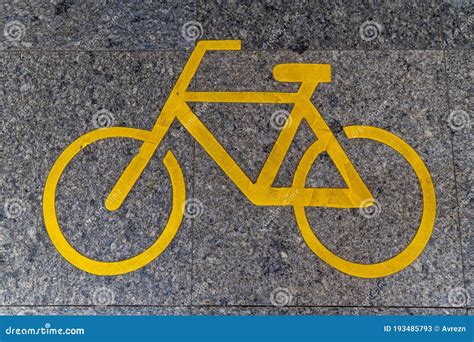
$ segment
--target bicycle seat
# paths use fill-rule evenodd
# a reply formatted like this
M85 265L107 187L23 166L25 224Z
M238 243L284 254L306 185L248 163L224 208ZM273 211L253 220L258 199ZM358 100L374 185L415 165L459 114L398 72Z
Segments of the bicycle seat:
M315 82L322 82L324 83L331 82L331 64L311 64L291 63L289 64L280 64L276 65L273 69L273 75L275 79L280 82L295 82L302 83L306 81Z

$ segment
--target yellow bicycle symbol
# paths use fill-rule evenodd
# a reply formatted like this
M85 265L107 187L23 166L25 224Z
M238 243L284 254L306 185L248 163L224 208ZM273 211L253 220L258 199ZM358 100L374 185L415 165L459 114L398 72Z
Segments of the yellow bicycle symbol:
M46 181L43 199L43 211L46 227L53 244L65 259L83 271L98 275L118 275L134 271L146 265L159 256L171 242L180 226L184 212L185 197L185 183L181 167L171 150L167 152L163 161L171 179L173 196L171 213L167 223L161 234L153 244L141 253L128 259L110 262L94 260L78 252L67 240L62 232L57 218L55 204L57 185L64 170L74 157L87 145L107 138L128 138L143 141L140 150L125 169L105 200L105 207L111 211L119 208L140 176L174 120L178 120L252 203L261 206L292 206L299 228L306 243L313 252L331 266L349 275L366 278L384 277L400 271L409 265L420 255L430 238L435 220L436 206L435 192L430 174L420 156L405 142L394 134L379 128L367 126L348 126L343 129L349 139L371 139L387 145L402 155L411 166L417 176L423 197L423 213L419 227L414 237L407 247L397 255L382 262L371 264L354 263L339 257L324 246L314 233L305 214L305 207L358 208L375 204L373 197L329 127L310 99L318 84L331 81L331 66L327 64L278 64L273 69L274 78L281 82L295 82L300 84L297 92L192 92L187 89L206 52L212 50L240 50L240 40L219 40L215 41L201 41L197 43L151 131L125 127L115 127L98 129L85 134L73 142L63 151L55 162ZM288 118L292 124L283 127L256 181L250 179L188 105L194 102L256 103L289 104L294 105ZM288 151L299 126L305 119L318 139L305 151L297 167L291 187L273 187L273 182ZM305 181L313 163L321 152L326 152L332 159L348 188L309 188L305 186Z

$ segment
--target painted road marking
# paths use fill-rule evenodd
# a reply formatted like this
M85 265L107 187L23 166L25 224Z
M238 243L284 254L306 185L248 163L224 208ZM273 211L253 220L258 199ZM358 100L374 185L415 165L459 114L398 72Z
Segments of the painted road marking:
M436 206L435 192L430 174L421 158L406 142L389 132L379 128L367 126L348 126L343 129L349 139L370 139L384 144L401 154L408 162L417 176L423 197L423 213L418 230L410 244L399 254L383 262L372 264L354 263L335 255L318 240L307 219L305 207L357 208L373 205L375 200L322 116L311 101L311 97L319 83L331 82L331 64L279 64L272 70L276 81L300 83L300 87L296 93L280 92L191 92L187 89L206 52L216 50L240 50L241 44L239 40L198 41L151 131L122 127L114 127L94 130L78 138L63 151L54 164L47 178L43 198L43 212L47 231L55 247L67 261L82 270L97 275L118 275L134 271L146 265L159 256L170 244L179 228L182 220L185 201L185 183L181 167L172 152L168 151L163 161L170 176L173 192L173 205L169 219L162 233L152 245L140 254L128 259L111 262L97 261L81 254L69 243L62 232L56 216L56 188L62 174L72 159L86 146L97 141L110 138L128 138L143 141L141 149L126 168L105 200L105 207L111 211L119 208L142 173L173 122L178 120L252 203L259 206L293 206L297 223L306 243L313 252L331 266L349 275L365 278L383 277L400 271L412 263L421 253L430 239L435 220ZM287 119L291 124L284 125L257 179L254 183L190 108L187 102L265 103L294 105ZM305 152L296 169L292 187L272 187L273 183L300 125L305 120L318 138ZM309 188L305 186L306 177L314 162L321 152L327 152L346 184L347 188Z

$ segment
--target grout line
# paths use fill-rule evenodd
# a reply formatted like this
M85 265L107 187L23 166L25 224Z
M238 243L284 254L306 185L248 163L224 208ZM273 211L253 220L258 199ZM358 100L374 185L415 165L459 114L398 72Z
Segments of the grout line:
M458 180L457 176L455 159L454 140L455 137L453 132L448 128L450 137L451 147L451 152L453 172L454 182L454 187L456 199L456 213L458 224L458 232L460 243L461 266L462 272L463 281L464 289L468 292L465 267L464 254L463 241L462 224L460 212L459 194L458 187ZM448 107L448 112L450 113L452 109L451 104L450 95L449 76L447 64L447 57L446 55L448 51L445 49L443 52L444 72L445 76L446 98L447 103ZM441 28L443 33L443 43L445 36L446 32L444 18L442 14L440 17ZM445 48L448 44L444 44Z
M349 305L291 305L279 307L280 306L264 305L186 305L176 305L132 304L95 305L59 305L55 304L47 305L31 305L0 305L0 308L14 308L18 307L39 308L57 307L60 308L98 308L102 309L107 308L118 308L122 307L143 308L186 308L190 309L203 308L212 309L212 308L245 309L263 309L267 308L282 309L319 309L317 308L342 309L423 309L452 310L465 311L474 309L472 306L465 307L435 306L389 306Z
M451 157L453 167L454 187L454 193L456 197L456 214L458 222L458 228L459 242L461 251L461 266L464 289L469 292L467 285L466 272L464 262L464 252L463 241L462 226L459 201L458 180L456 169L456 158L454 155L454 132L450 132L449 136L451 141ZM446 99L448 107L448 112L451 112L452 109L451 104L451 98L449 95L449 80L448 65L446 55L447 51L443 50L444 73L445 75L444 79L446 90ZM446 33L444 20L442 14L440 18L441 27L443 34L443 43ZM448 46L444 43L444 47Z
M448 45L447 42L447 37L445 29L444 21L443 8L444 5L443 0L439 0L437 3L438 4L439 14L439 27L440 33L439 31L440 39L440 44L443 50L447 50L446 49Z
M144 49L135 49L137 48L125 49L100 48L94 49L79 49L57 48L50 49L44 48L37 48L19 49L15 48L11 49L0 49L0 53L31 53L35 52L40 53L68 53L91 52L102 52L145 53L168 52L179 52L192 50L195 46L182 46L184 47L170 48ZM304 55L308 52L375 52L398 51L402 52L419 51L448 51L452 50L457 51L472 51L472 48L409 48L405 49L397 48L370 49L364 48L341 48L337 49L320 47L322 48L313 48L306 50L300 55ZM240 52L289 52L299 54L287 47L286 48L268 49L246 48L243 46Z
M190 288L190 303L191 307L193 305L194 283L194 223L195 219L191 219L191 278L190 283L191 281ZM192 197L196 196L195 195L195 185L196 169L195 164L196 166L196 142L193 138L193 146L192 169L192 186L191 184L192 192Z
M464 287L467 291L467 283L465 273L464 255L463 240L462 227L460 211L458 183L455 160L454 141L454 133L449 129L449 135L451 146L451 152L454 183L454 189L456 200L456 212L458 232L460 243L461 265L463 280ZM449 92L449 82L448 77L449 77L447 65L446 55L446 51L443 51L444 70L445 76L446 98L447 102L448 110L449 114L452 110Z

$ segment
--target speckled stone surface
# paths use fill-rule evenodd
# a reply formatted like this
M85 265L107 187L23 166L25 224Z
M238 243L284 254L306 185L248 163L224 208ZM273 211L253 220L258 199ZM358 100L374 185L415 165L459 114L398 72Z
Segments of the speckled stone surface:
M126 1L101 1L88 0L84 1L68 0L3 0L0 6L2 27L8 23L15 23L22 28L22 36L21 40L9 41L3 34L0 39L1 47L25 49L29 48L48 49L147 49L185 47L190 45L183 37L181 29L185 23L195 19L196 5L194 0Z
M0 315L112 315L466 315L468 310L460 308L455 309L419 308L358 308L336 307L233 307L228 306L204 307L195 306L191 307L163 307L143 306L139 307L131 306L67 306L63 307L57 306L11 306L9 307L0 307Z
M204 38L239 38L245 40L245 47L252 49L268 48L273 49L283 48L301 52L307 49L372 49L376 48L425 49L441 48L442 44L440 9L440 1L423 1L415 2L406 0L388 1L358 1L324 0L309 1L301 0L242 1L236 0L198 0L198 20L204 25ZM365 39L361 39L361 32L364 32Z
M0 3L0 113L1 117L0 172L0 314L141 314L160 315L205 314L282 315L472 314L473 283L472 270L472 158L472 2L463 0L395 1L216 0L144 1L5 0ZM314 208L305 211L315 233L327 247L346 259L364 263L379 262L399 253L412 239L420 218L421 193L410 166L392 150L372 141L347 139L341 128L348 125L372 125L394 132L412 146L424 160L434 181L437 198L437 220L431 240L422 255L404 271L382 279L360 279L340 273L313 254L302 240L291 207L254 207L179 124L175 124L121 209L111 214L104 210L103 201L140 144L123 138L95 143L79 153L60 180L57 202L59 220L69 241L84 254L102 260L117 260L135 255L153 242L161 231L171 207L170 183L161 159L169 148L176 154L185 175L187 197L202 203L202 213L193 219L185 219L173 243L157 260L135 273L114 277L97 277L78 270L59 255L47 235L41 212L41 198L46 176L60 152L76 138L104 124L150 129L190 52L194 38L242 38L243 52L214 52L207 55L190 87L194 90L236 90L295 91L295 85L274 82L271 71L275 63L331 63L333 82L319 85L312 99L380 204L381 212L374 218L364 218L358 211ZM286 106L245 104L194 104L190 105L248 175L255 180L279 132L271 118L277 110L290 110ZM302 125L273 185L290 186L297 163L315 137L308 125ZM320 155L307 178L307 187L339 187L345 185L327 154Z
M474 15L474 3L470 0L442 0L442 17L444 33L445 45L448 48L453 49L473 49Z
M64 315L145 315L174 315L190 315L191 311L188 306L176 307L136 306L9 306L7 307L0 307L0 315Z
M6 81L2 90L3 113L5 119L2 133L4 166L1 200L4 204L13 199L22 206L21 216L15 217L2 210L2 231L8 240L1 276L3 285L0 291L0 303L16 305L91 305L96 297L104 296L115 304L139 304L188 305L190 300L191 263L190 222L184 221L173 243L157 261L138 271L124 276L110 277L93 276L77 269L64 260L54 248L47 235L40 210L42 191L49 170L61 151L77 137L94 129L94 114L105 109L115 125L150 129L174 80L179 73L185 58L184 54L98 53L14 53L1 54L1 65ZM120 210L110 213L104 209L103 201L128 162L138 150L139 144L134 141L123 139L112 139L91 144L73 160L60 180L57 192L57 211L59 220L66 237L81 252L95 259L111 261L133 256L151 244L158 236L167 220L171 205L171 191L167 173L161 161L165 152L171 147L180 160L188 185L187 192L191 195L192 175L193 142L179 127L175 126Z
M198 315L466 315L466 309L456 308L458 309L416 308L395 308L341 307L254 307L226 307L194 307L191 314Z
M447 117L447 124L452 133L455 166L456 170L458 198L458 211L463 241L464 269L467 289L470 294L470 305L472 305L474 294L474 249L473 226L474 219L473 194L473 176L474 154L472 147L474 144L473 121L472 111L473 109L472 94L473 90L473 79L472 75L474 64L471 50L453 50L446 52L447 63L450 107L450 113Z

